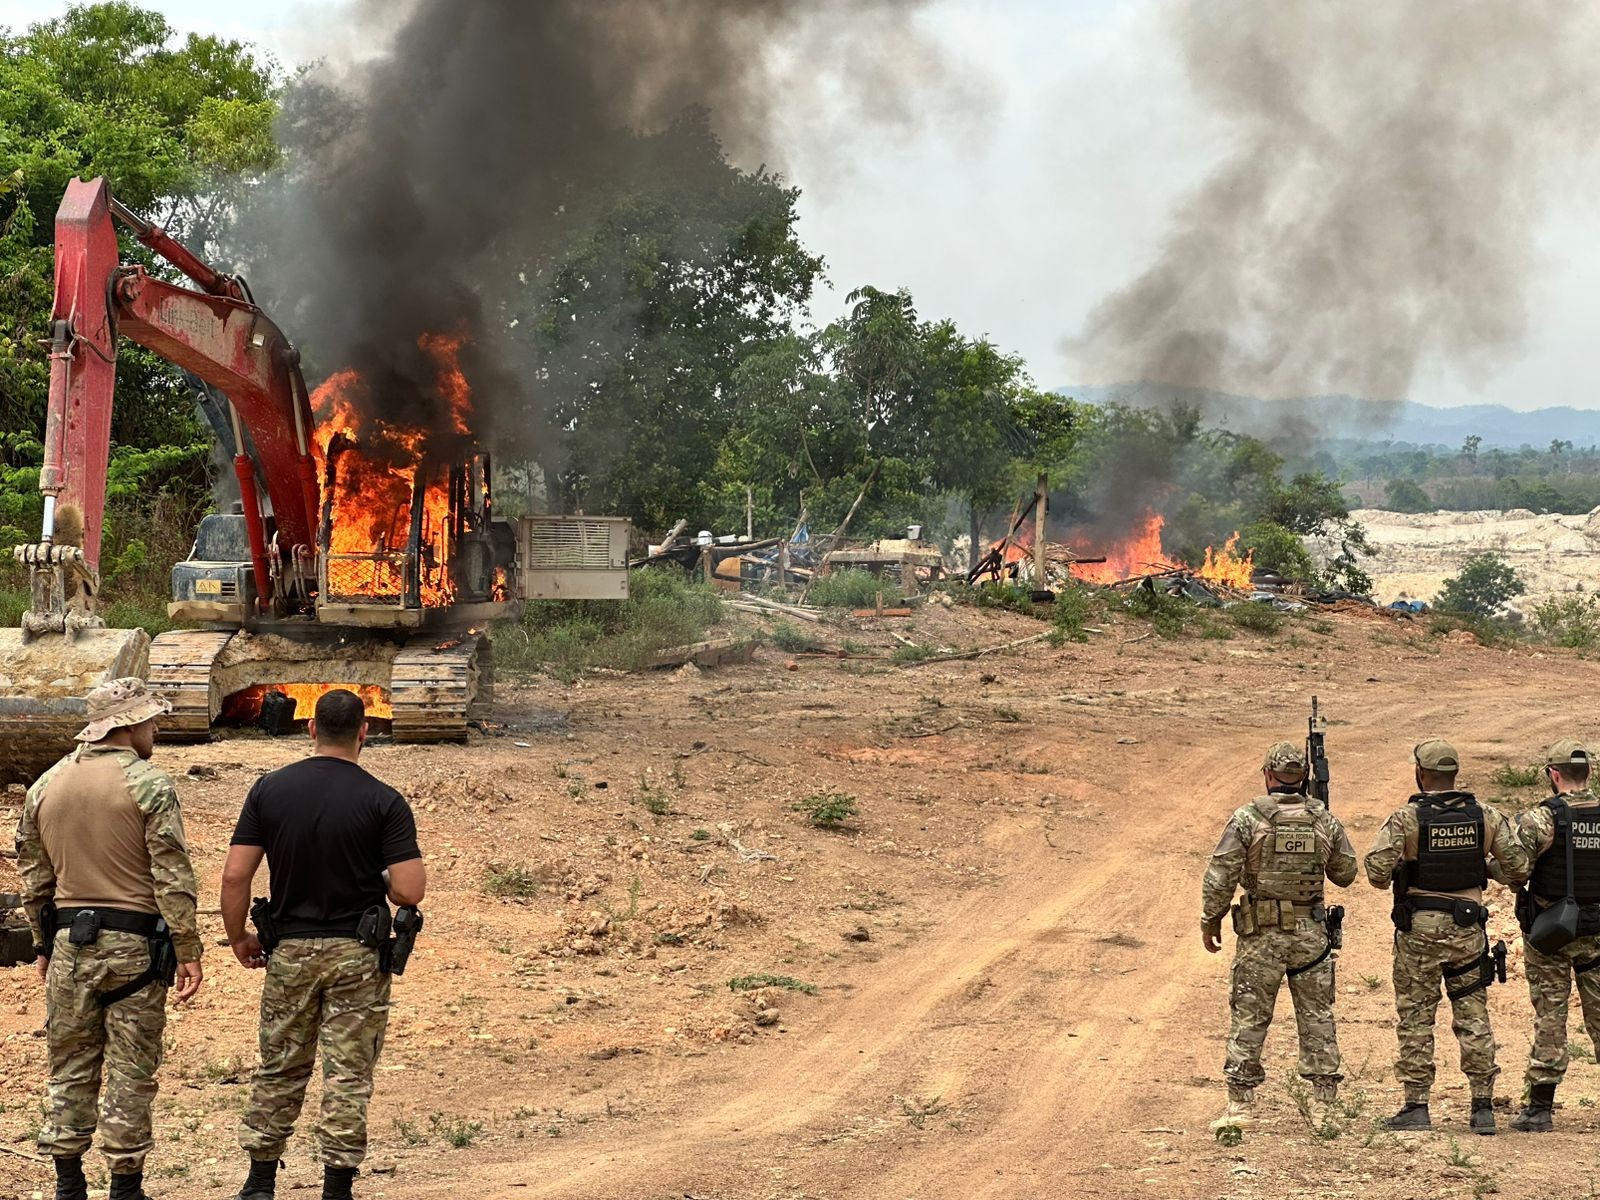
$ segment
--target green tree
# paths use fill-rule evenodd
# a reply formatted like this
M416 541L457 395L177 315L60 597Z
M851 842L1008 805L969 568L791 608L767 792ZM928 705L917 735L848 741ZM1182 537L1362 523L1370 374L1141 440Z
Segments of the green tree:
M1500 555L1490 552L1472 556L1463 561L1459 574L1446 580L1436 600L1436 606L1444 611L1471 614L1485 617L1495 615L1511 599L1526 592L1526 586L1514 570Z
M1397 478L1388 481L1385 491L1385 507L1391 511L1405 513L1420 513L1433 511L1433 502L1418 484L1409 479Z
M240 175L265 171L278 159L271 128L276 111L277 71L239 42L190 34L180 45L164 17L120 1L72 7L64 16L17 33L0 30L0 276L7 284L0 292L0 420L7 429L41 429L49 376L44 348L51 306L54 213L69 178L105 175L118 199L204 247L223 219ZM189 391L176 369L126 341L119 353L118 392L113 435L120 442L149 446L198 437ZM124 239L126 255L150 264L148 253Z

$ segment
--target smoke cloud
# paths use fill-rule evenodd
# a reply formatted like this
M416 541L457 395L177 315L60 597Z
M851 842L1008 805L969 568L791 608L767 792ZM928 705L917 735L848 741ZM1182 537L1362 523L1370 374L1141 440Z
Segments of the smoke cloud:
M1228 150L1218 168L1174 213L1170 233L1151 267L1101 303L1068 347L1092 383L1148 382L1243 393L1274 399L1344 393L1376 402L1404 399L1420 364L1437 359L1473 376L1490 371L1518 348L1528 330L1525 303L1534 265L1534 235L1543 200L1588 145L1600 107L1600 10L1582 0L1367 3L1357 0L1283 4L1280 0L1212 0L1175 6L1172 20L1195 92L1228 128Z
M323 371L355 367L387 420L448 434L452 426L437 388L437 363L417 343L423 334L467 332L462 362L482 420L538 411L522 402L537 385L513 338L503 297L572 227L574 210L629 172L648 168L639 134L659 131L692 107L702 109L737 162L782 162L775 144L802 151L846 142L861 122L908 123L916 119L925 81L941 78L938 54L917 23L921 0L536 0L360 0L340 19L354 21L360 56L321 64L292 89L281 126L292 169L261 192L239 226L271 252L252 255L260 288ZM474 432L527 446L538 434L524 427Z

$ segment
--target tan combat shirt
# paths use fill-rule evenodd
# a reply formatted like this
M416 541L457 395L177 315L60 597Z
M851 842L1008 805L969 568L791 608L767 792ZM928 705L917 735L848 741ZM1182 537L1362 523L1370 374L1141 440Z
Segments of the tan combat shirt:
M1380 889L1389 887L1402 861L1416 862L1419 824L1416 804L1408 803L1389 816L1364 859L1364 867L1369 883ZM1506 817L1491 805L1478 802L1483 811L1486 857L1492 859L1488 876L1514 889L1525 881L1532 868L1531 860ZM1448 893L1412 888L1408 894L1446 899L1462 899L1481 903L1484 895L1482 887Z
M52 899L58 907L102 907L157 914L167 921L180 962L197 962L202 954L195 913L197 885L187 849L176 788L170 778L129 749L85 744L51 767L29 790L16 835L24 903L36 942L42 939L40 909Z

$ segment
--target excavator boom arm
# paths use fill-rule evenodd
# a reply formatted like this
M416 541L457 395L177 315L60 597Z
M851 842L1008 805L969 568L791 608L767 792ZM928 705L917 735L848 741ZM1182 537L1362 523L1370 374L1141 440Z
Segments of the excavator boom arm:
M231 400L237 422L250 431L264 488L276 519L278 550L282 554L312 553L318 503L311 449L311 414L295 348L234 280L215 271L163 231L129 213L110 198L104 179L70 181L56 219L56 288L52 328L50 388L41 489L47 498L42 543L54 540L57 506L72 503L83 515L82 555L91 571L97 570L102 529L115 372L115 343L119 332L200 377ZM137 236L206 289L198 292L151 277L142 267L120 264L112 211L132 225ZM255 467L236 437L237 461L261 597L269 593L264 529L254 493Z

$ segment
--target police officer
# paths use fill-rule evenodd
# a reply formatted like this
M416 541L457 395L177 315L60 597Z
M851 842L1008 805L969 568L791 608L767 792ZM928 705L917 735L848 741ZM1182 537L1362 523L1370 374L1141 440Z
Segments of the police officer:
M1299 1074L1313 1085L1318 1121L1337 1097L1341 1063L1332 1011L1335 992L1333 949L1325 923L1324 878L1341 888L1349 886L1357 873L1357 857L1341 824L1322 803L1306 795L1308 772L1305 751L1298 743L1278 742L1268 750L1262 767L1266 793L1233 813L1210 860L1203 883L1202 942L1208 953L1220 950L1221 921L1231 911L1237 937L1230 996L1231 1024L1224 1068L1229 1104L1212 1129L1252 1124L1254 1090L1266 1077L1260 1058L1280 987L1287 977L1299 1034ZM1242 885L1244 896L1234 905L1234 891Z
M58 1200L85 1200L88 1193L81 1160L97 1129L110 1168L110 1200L142 1198L143 1166L152 1144L151 1110L162 1053L169 985L177 979L176 1001L188 1001L202 984L201 947L195 916L196 885L173 781L150 763L158 717L171 709L138 678L124 678L94 689L86 696L89 724L77 735L81 745L46 772L28 792L17 832L18 862L41 975L46 980L50 1110L38 1143L55 1161Z
M390 983L382 955L390 922L386 902L414 906L423 900L425 877L412 811L399 794L357 764L368 732L363 703L354 693L340 688L320 697L310 723L313 755L261 777L247 795L224 868L221 907L228 938L241 965L266 969L260 1008L260 1062L241 1124L240 1143L252 1160L241 1200L269 1200L274 1195L276 1170L299 1115L319 1045L324 1079L318 1136L324 1169L324 1200L348 1200L367 1146L367 1108L389 1013ZM264 856L270 868L269 936L246 931L252 881Z
M1512 1122L1512 1129L1527 1132L1551 1131L1554 1094L1568 1066L1567 1015L1574 978L1587 1031L1596 1047L1600 1048L1600 956L1600 801L1588 788L1590 765L1587 751L1578 741L1562 740L1548 749L1544 771L1554 796L1519 817L1518 838L1534 861L1527 886L1518 899L1518 918L1526 934L1539 912L1567 896L1567 856L1572 856L1573 895L1581 907L1577 939L1547 955L1524 941L1525 967L1534 1014L1534 1033L1525 1079L1528 1100Z
M1386 1122L1390 1130L1430 1130L1429 1097L1435 1075L1433 1030L1442 985L1452 1005L1452 1027L1461 1045L1461 1066L1471 1085L1471 1130L1487 1136L1497 1132L1491 1105L1497 1068L1487 1005L1487 988L1494 972L1485 925L1484 888L1491 877L1514 888L1526 878L1531 862L1504 815L1456 787L1460 758L1451 744L1435 738L1414 747L1416 795L1386 820L1363 863L1370 883L1376 888L1395 887L1393 981L1397 1011L1398 1054L1395 1073L1404 1090L1404 1106Z

